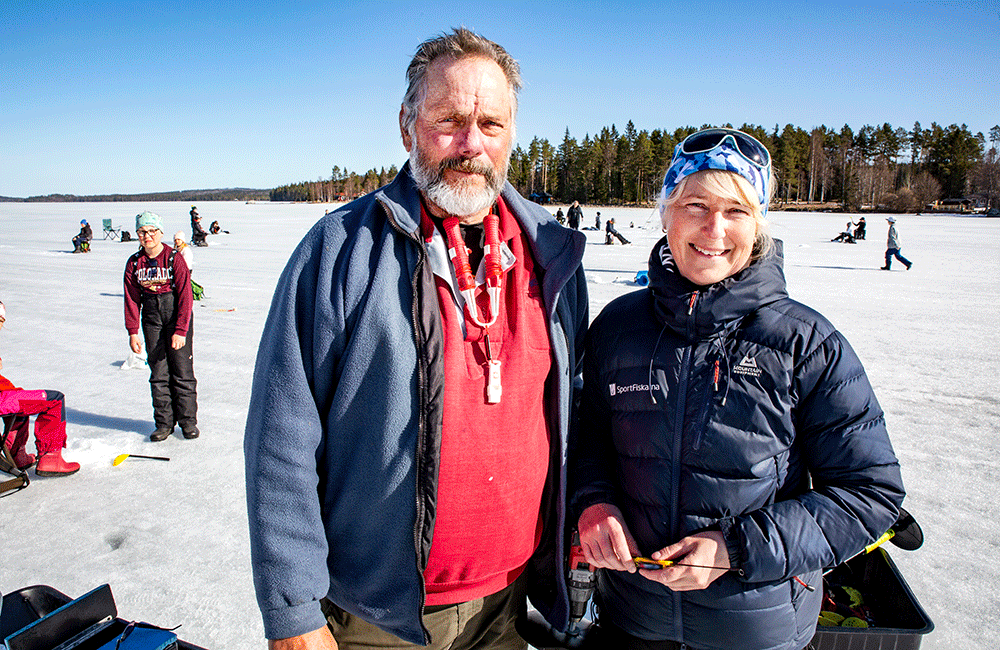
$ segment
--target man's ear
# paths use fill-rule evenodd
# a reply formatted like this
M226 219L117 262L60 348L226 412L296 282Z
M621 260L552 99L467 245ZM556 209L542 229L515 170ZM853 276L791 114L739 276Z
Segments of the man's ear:
M410 136L404 125L404 108L401 104L399 115L399 123L402 140L405 150L409 153L411 149L412 143Z

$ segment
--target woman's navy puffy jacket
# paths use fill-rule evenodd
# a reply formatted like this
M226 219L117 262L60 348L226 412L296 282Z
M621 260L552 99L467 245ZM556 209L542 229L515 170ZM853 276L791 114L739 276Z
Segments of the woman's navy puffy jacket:
M598 591L601 618L645 639L673 639L695 648L800 649L814 634L821 594L821 570L849 559L893 525L904 495L898 463L886 432L883 414L857 356L839 332L817 312L786 297L780 242L775 253L716 285L697 287L678 275L664 238L654 249L650 262L650 287L614 300L599 315L588 331L580 421L570 449L571 513L576 517L591 504L605 502L618 505L643 554L647 555L699 530L722 529L734 569L700 591L674 592L637 574L601 570ZM796 576L817 589L811 593L794 580Z

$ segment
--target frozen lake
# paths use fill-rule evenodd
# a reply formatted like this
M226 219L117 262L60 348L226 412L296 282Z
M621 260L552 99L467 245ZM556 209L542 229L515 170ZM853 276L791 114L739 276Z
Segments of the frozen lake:
M149 208L163 216L166 239L179 229L190 235L188 203L0 204L0 298L7 306L8 322L0 334L3 374L19 386L60 390L66 394L69 441L65 456L84 465L73 478L33 479L30 488L0 501L0 592L43 583L74 596L110 582L121 616L179 628L182 639L213 649L264 648L250 572L243 481L242 437L256 348L278 274L293 247L330 204L198 203L204 225L216 220L232 234L209 237L210 247L195 249L194 278L205 287L207 299L195 304L195 367L198 380L200 440L186 441L176 436L156 445L147 441L152 424L147 370L120 370L129 350L122 316L122 271L136 244L101 239L102 218L132 231L135 214ZM771 213L772 233L784 241L789 294L826 315L857 349L883 407L908 493L905 505L926 531L925 547L913 553L887 547L936 629L921 645L923 649L994 648L1000 624L1000 523L996 495L1000 470L1000 401L997 396L1000 357L997 330L1000 277L1000 220L954 216L898 216L903 255L915 262L912 270L883 271L886 225L882 215L868 215L868 239L855 245L830 243L852 214ZM586 259L592 318L611 298L639 288L632 280L661 234L647 209L601 208L603 221L612 216L632 247L605 246L603 233L589 232ZM87 218L96 233L92 253L68 255L81 218ZM112 468L111 458L124 452L170 456L170 463L133 461ZM595 209L584 205L583 225L593 225Z

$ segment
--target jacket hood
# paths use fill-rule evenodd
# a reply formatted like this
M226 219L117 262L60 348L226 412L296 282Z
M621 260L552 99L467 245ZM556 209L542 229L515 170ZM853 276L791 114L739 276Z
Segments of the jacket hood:
M788 297L783 271L783 246L781 240L775 240L775 247L771 254L755 261L741 271L717 283L706 286L696 285L682 276L669 249L667 238L663 237L653 248L649 261L650 289L657 318L678 335L690 340L705 339L728 329L747 314L765 305Z

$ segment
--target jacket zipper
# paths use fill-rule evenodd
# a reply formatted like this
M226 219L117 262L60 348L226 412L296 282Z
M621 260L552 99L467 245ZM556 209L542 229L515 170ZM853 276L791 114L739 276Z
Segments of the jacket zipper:
M720 376L720 358L716 357L715 362L709 365L713 369L712 384L712 390L706 391L706 395L700 408L697 415L697 419L692 423L693 427L693 438L691 444L692 451L698 451L708 422L708 412L718 391Z
M422 569L420 565L421 553L421 529L424 523L426 513L422 496L424 489L421 484L424 473L424 447L426 443L426 412L427 408L425 359L421 351L424 347L418 311L418 292L423 266L426 262L426 252L417 236L402 229L395 220L389 208L379 200L391 226L401 235L417 244L418 260L411 283L413 298L411 305L411 321L413 325L416 348L418 388L420 402L415 460L415 471L416 489L415 493L416 511L413 534L417 574L420 578L419 582L420 596L420 621L426 643L430 643L430 635L423 623L426 595Z
M690 317L686 323L690 340L695 340L693 335L695 330L696 316L694 316L694 309L700 294L700 291L694 291L690 296L687 315ZM694 427L694 438L692 441L692 449L697 451L700 447L701 437L701 428L699 425L703 411L703 409L698 412L698 419L692 423ZM690 346L685 350L685 360L684 375L681 381L681 386L685 387L684 399L686 402L686 389L690 374ZM682 436L684 411L682 408L678 413L681 428L677 435L679 439Z
M691 346L685 346L683 356L681 370L678 383L678 391L675 413L673 448L671 510L673 522L672 527L672 541L678 541L680 534L679 498L681 467L682 441L684 426L684 417L687 395L687 384L690 375L691 353ZM683 638L683 626L681 618L681 592L672 592L674 603L674 623L675 633L678 637Z

